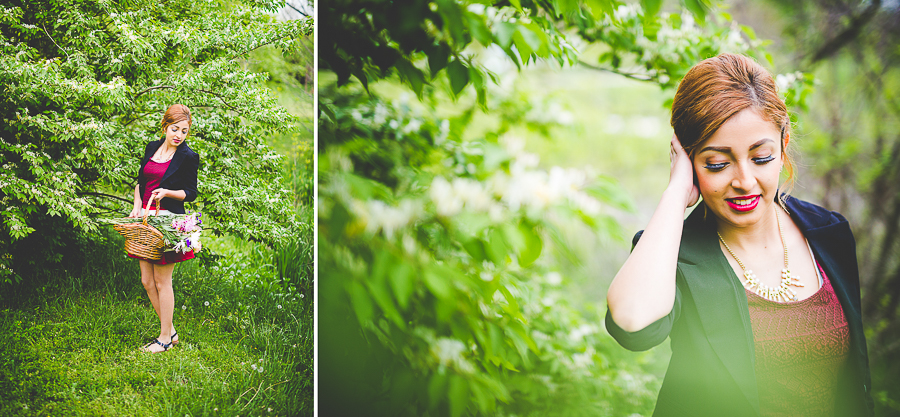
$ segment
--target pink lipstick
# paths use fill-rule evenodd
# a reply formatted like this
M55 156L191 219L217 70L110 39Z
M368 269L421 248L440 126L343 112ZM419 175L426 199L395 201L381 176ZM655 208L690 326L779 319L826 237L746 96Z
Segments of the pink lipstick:
M726 199L727 203L733 210L741 212L747 212L752 210L756 208L762 195L756 195L754 196L744 196Z

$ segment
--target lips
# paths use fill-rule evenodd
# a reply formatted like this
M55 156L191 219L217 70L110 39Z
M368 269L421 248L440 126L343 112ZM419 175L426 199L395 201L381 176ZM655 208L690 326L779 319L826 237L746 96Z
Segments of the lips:
M733 210L741 212L747 212L752 210L756 208L760 200L761 195L755 195L753 196L743 196L732 198L727 198L726 200L728 204Z

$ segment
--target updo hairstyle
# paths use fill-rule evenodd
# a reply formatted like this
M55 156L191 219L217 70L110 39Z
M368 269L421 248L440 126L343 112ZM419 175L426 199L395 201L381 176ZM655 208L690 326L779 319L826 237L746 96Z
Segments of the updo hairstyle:
M162 118L161 125L162 132L165 134L165 130L171 125L186 120L188 121L189 127L192 123L192 119L190 111L188 107L182 104L174 104L169 106Z
M723 53L716 57L704 60L692 67L679 84L672 106L671 126L686 152L692 158L697 147L713 135L730 118L745 109L753 109L762 118L772 122L781 133L782 154L787 172L786 184L792 184L794 174L792 161L784 141L790 134L790 119L784 102L779 96L773 75L751 58L739 54Z

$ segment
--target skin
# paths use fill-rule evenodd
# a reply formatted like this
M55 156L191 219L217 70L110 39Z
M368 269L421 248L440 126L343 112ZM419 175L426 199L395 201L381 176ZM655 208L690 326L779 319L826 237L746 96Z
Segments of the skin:
M774 200L788 136L781 140L779 128L753 110L744 110L728 120L708 139L699 145L693 158L688 156L675 136L670 143L671 170L669 183L643 235L611 284L607 296L608 305L614 321L626 331L633 332L640 330L668 314L674 305L676 265L686 209L696 203L701 194L717 224L719 232L738 257L764 283L773 287L778 285L783 264L783 249L775 215L778 210L788 249L791 273L799 275L805 287L794 288L800 299L810 296L818 289L818 282L805 239L799 229ZM760 198L755 209L744 212L734 210L728 203L729 198L759 194ZM720 247L743 283L743 270L720 243Z
M139 260L141 272L141 279L149 298L160 321L160 333L157 339L164 344L173 341L172 335L177 332L172 322L174 309L174 294L172 284L172 276L175 264L157 265L144 260ZM168 126L165 128L166 137L164 142L151 159L158 162L168 161L177 149L181 145L189 132L190 125L186 119ZM187 196L183 190L173 190L158 188L151 193L151 201L160 200L164 198L171 198L182 201ZM134 193L134 205L129 217L138 217L142 214L140 186L136 185ZM159 344L151 343L141 348L146 351L156 353L164 350ZM176 343L179 339L176 335L174 340Z

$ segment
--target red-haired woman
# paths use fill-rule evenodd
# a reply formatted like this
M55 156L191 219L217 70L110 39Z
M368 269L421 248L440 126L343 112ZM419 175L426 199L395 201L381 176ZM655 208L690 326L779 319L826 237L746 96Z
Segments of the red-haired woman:
M185 141L189 133L192 120L190 111L185 105L173 104L165 111L161 124L165 137L147 144L138 173L138 181L134 193L134 206L129 217L142 216L149 202L159 201L161 208L160 214L185 214L184 203L195 200L197 196L197 174L199 166L199 155L189 148ZM160 322L160 333L141 349L154 353L168 350L172 345L178 343L178 336L173 323L174 297L172 278L175 263L195 258L193 252L189 251L185 253L165 252L161 260L149 260L128 255L140 259L141 279Z
M670 182L645 230L636 234L632 253L616 275L608 291L607 329L621 345L632 350L646 350L670 337L672 356L653 416L868 416L873 413L867 353L860 311L860 294L855 242L844 216L784 194L779 182L782 167L788 167L788 183L793 177L788 150L790 142L790 119L770 73L750 58L726 53L695 65L680 83L673 103ZM685 221L684 213L702 197L702 201Z

